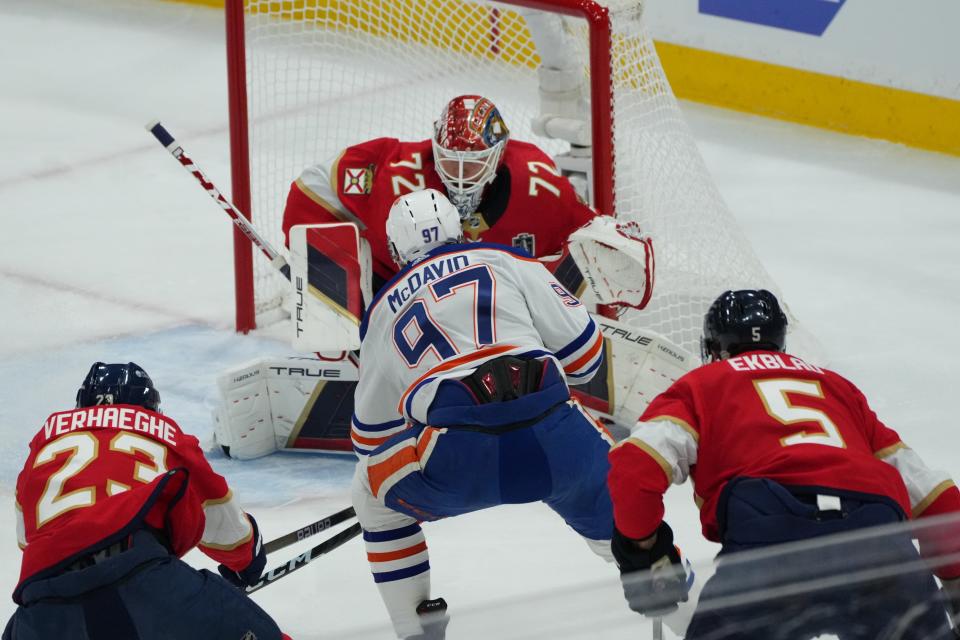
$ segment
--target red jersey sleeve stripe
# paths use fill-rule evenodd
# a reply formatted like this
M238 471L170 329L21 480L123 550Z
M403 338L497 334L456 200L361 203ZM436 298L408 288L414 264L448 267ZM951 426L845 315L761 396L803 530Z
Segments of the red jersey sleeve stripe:
M894 444L874 452L874 456L879 459L886 458L893 454L902 449L907 448L903 442L898 442Z
M924 498L913 507L913 517L916 518L921 516L946 492L950 489L955 487L955 483L951 480L946 480L938 485Z
M615 446L618 447L629 445L635 446L657 463L665 475L668 485L672 483L673 477L673 470L669 463L652 447L646 443L636 438L629 438Z
M664 516L663 494L669 486L668 478L659 463L642 448L635 446L618 446L611 450L609 457L611 466L608 477L608 484L613 505L614 518L617 529L626 536L635 539L643 539L652 534Z
M345 213L311 190L309 186L305 184L302 178L298 178L294 184L305 197L321 207L332 216L339 220L346 222L353 222L354 220L349 218Z

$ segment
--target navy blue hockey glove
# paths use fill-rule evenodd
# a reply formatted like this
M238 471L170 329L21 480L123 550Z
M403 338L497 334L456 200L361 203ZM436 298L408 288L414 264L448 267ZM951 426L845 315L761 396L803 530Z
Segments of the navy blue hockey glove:
M667 522L662 522L656 532L656 540L650 549L642 549L636 540L628 538L615 528L611 543L612 552L620 570L624 596L632 610L648 616L661 616L676 610L679 602L687 601L687 578L679 551L673 544L673 533Z
M218 566L218 571L228 582L241 589L256 584L260 579L266 564L266 553L260 531L256 521L252 515L246 513L253 530L253 539L252 558L245 568L238 572L231 569L223 563Z

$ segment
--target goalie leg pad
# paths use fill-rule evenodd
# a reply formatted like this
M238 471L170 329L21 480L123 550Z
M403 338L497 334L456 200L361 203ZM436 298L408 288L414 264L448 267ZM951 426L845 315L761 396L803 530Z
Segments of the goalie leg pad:
M261 359L230 369L218 378L219 402L214 414L216 441L230 457L238 459L254 459L283 449L337 451L352 451L349 438L350 418L353 412L353 394L358 378L358 368L352 359L344 357L338 360L307 358Z
M614 420L619 424L632 428L654 397L663 392L680 377L697 366L700 362L690 353L656 333L603 317L593 316L600 328L604 337L610 344L612 355ZM638 315L638 322L643 319Z

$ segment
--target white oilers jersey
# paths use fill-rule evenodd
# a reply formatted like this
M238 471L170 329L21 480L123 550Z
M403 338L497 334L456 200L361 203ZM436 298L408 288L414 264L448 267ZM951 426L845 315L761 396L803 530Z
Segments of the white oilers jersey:
M481 243L440 247L423 260L405 268L377 293L361 326L360 379L355 395L352 438L357 453L369 453L392 435L406 428L409 421L424 422L438 384L446 378L463 378L487 360L506 355L556 359L571 384L583 384L591 379L603 360L602 334L578 299L563 288L541 263L520 250L500 245Z

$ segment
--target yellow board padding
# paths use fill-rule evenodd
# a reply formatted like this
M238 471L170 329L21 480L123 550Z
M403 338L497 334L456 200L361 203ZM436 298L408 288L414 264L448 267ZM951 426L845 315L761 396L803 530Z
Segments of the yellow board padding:
M204 6L223 9L224 7L224 0L163 0L165 1L183 4L188 4Z
M898 89L662 42L655 42L656 47L667 76L677 97L731 109L810 125L856 135L889 140L920 148L960 155L960 101Z
M247 14L265 14L297 22L315 22L358 31L378 37L436 47L443 50L537 68L539 64L534 45L523 18L516 11L467 2L460 3L455 13L449 14L449 7L458 5L448 0L394 0L388 3L377 0L248 0L245 4ZM172 0L178 2L223 8L225 0Z
M676 97L706 104L856 135L875 138L960 156L960 101L894 88L658 41L654 44ZM496 58L533 67L539 62L522 18L507 9L497 14L497 26L502 38L491 37L490 8L465 2L459 14L436 23L433 29L421 29L420 19L436 14L436 9L447 4L444 0L398 0L388 4L372 0L251 0L248 5L249 12L282 12L282 17L293 20L320 19L382 37L394 38L481 57ZM173 0L178 2L222 8L225 0ZM360 19L374 9L387 14L372 22ZM496 46L501 42L513 44L508 48Z

